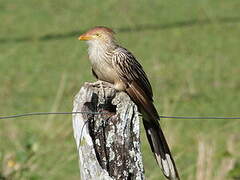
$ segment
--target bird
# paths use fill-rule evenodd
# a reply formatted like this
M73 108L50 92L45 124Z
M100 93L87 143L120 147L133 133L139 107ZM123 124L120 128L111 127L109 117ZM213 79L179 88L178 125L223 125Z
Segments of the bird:
M96 26L87 31L79 36L78 39L85 41L88 45L88 55L91 63L93 75L100 81L110 83L113 88L117 91L122 91L127 93L128 95L138 107L139 110L142 115L143 123L149 144L157 162L166 178L170 180L181 180L173 158L159 122L160 118L158 113L153 103L153 91L149 80L141 65L132 53L125 48L119 45L115 37L115 32L110 28L103 26Z

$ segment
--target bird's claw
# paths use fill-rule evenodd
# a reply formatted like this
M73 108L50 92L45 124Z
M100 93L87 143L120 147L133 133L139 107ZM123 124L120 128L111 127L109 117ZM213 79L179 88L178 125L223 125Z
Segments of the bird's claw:
M111 84L110 83L99 80L93 83L86 83L87 85L98 88L113 88L115 87Z
M84 84L92 87L100 88L103 95L105 98L105 93L104 88L113 88L114 90L114 88L113 84L110 84L110 83L99 80L93 83L86 83Z

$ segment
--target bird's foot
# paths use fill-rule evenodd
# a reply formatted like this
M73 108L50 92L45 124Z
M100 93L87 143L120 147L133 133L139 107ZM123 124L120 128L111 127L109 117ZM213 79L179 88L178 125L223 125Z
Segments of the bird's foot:
M92 86L93 87L100 88L102 92L102 93L104 96L105 98L105 93L104 88L113 88L114 90L114 85L104 81L99 80L93 83L85 83L85 85Z
M114 88L114 85L110 83L103 81L99 80L93 83L88 83L88 82L84 84L87 85L98 88Z

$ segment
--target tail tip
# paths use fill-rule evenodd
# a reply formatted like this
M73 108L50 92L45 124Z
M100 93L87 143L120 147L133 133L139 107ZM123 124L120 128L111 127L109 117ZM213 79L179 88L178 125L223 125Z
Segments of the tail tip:
M176 169L172 159L171 160L171 156L170 155L166 153L165 155L165 159L161 158L160 155L157 155L157 158L158 162L161 162L161 166L163 173L168 179L173 180L180 180L180 179L178 175L177 169Z

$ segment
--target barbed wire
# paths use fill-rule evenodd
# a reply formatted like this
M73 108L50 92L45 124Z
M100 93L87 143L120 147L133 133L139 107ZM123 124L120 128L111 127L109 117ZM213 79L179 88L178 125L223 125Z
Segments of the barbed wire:
M35 112L20 114L5 116L0 116L0 120L5 119L17 118L22 117L34 116L49 115L62 115L79 114L88 114L97 115L104 114L108 114L108 112L94 112L82 111L79 111L75 112ZM198 120L203 120L201 119L210 120L223 119L240 120L240 117L214 117L206 116L208 117L192 116L169 116L161 115L158 117L168 119L184 119L189 120L193 119ZM140 113L139 115L141 115Z

